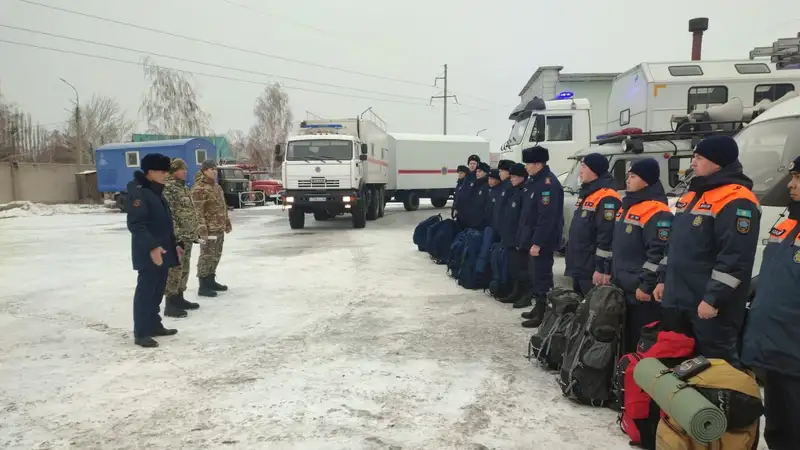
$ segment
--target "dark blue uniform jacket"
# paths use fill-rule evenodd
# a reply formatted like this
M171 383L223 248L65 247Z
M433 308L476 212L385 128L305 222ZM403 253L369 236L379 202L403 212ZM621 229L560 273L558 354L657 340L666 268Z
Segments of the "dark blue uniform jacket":
M525 183L515 187L509 183L509 187L506 192L503 206L498 218L498 226L494 229L500 237L501 243L505 248L516 248L517 243L516 240L517 231L519 226L522 207L523 190Z
M486 226L493 227L494 222L493 218L495 208L501 198L502 188L503 184L501 183L493 187L489 186L488 191L489 198L487 202L484 215Z
M173 219L167 202L162 195L163 185L150 182L141 171L135 171L133 180L127 186L128 199L127 208L127 225L131 235L132 262L134 270L144 270L157 268L150 258L150 251L155 248L160 247L167 251L162 256L164 269L178 265L176 249L177 240L174 234Z
M579 192L572 221L570 225L566 257L566 275L581 280L587 280L591 279L595 271L605 274L611 274L611 250L616 213L621 206L621 198L614 188L614 179L607 173L592 182L583 184Z
M748 366L775 372L794 377L800 377L800 202L794 202L790 207L789 218L776 225L770 232L763 256L756 295L750 307L743 344L742 361Z
M635 293L638 288L651 295L657 283L658 266L664 256L673 218L662 184L659 182L636 192L627 192L622 202L622 206L616 217L612 246L612 282L630 295L626 297L631 302L635 302Z
M730 318L732 326L742 327L759 233L760 212L758 202L751 191L752 181L742 173L742 165L736 162L707 177L696 177L690 182L689 191L677 203L666 255L661 264L659 280L665 282L664 298L661 306L695 313L700 302L704 301L720 311L718 318Z
M523 205L516 240L518 249L528 250L534 245L539 246L542 250L557 251L560 246L564 223L563 215L564 205L564 195L562 186L556 177L546 165L540 172L528 179L523 190L524 194L522 201Z
M486 222L485 217L486 204L489 200L488 185L488 178L484 177L479 179L473 178L469 181L465 176L465 183L463 189L459 195L458 204L455 208L457 212L457 219L462 226L466 228L482 229Z
M502 217L507 198L512 187L510 179L509 177L494 188L492 192L492 198L496 199L493 204L491 219L491 226L496 230L498 230L502 221Z

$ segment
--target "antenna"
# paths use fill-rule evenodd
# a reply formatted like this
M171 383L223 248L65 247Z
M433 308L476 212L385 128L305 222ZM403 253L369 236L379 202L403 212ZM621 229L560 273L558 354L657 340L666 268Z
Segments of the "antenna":
M771 62L776 64L777 70L792 69L800 69L800 32L797 37L787 38L782 38L777 40L769 47L755 47L749 54L749 58L753 60L758 57L769 57Z

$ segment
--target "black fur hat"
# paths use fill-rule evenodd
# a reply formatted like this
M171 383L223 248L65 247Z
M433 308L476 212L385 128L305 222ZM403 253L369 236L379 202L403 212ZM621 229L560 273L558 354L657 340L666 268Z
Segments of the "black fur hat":
M511 166L509 171L511 176L527 177L528 173L524 165L520 163L516 163Z
M500 174L498 169L493 169L489 172L488 176L489 178L493 178L499 181L501 180Z
M546 164L549 159L549 153L547 149L538 145L532 148L525 149L522 154L522 158L524 163L542 163Z
M515 162L512 160L503 159L498 162L498 169L508 171Z
M477 167L476 170L480 170L488 174L491 170L491 168L488 164L484 162L480 162Z
M469 156L467 161L468 163L474 161L478 163L482 162L481 161L480 157L478 155L474 154Z
M470 172L469 168L467 166L463 165L459 165L457 168L457 173L462 173L466 174Z
M146 154L141 160L140 167L145 174L149 171L161 171L168 172L170 171L172 162L170 158L162 154L156 153Z

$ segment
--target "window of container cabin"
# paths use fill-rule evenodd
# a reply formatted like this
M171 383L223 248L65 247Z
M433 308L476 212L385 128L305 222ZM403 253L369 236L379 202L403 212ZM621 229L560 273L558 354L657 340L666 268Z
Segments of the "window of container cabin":
M780 84L767 84L757 85L754 90L754 98L753 103L754 105L763 100L775 101L781 98L789 92L794 91L795 89L794 85L789 83L782 83Z
M620 126L624 126L630 124L630 109L626 109L622 111L620 111L619 122Z
M669 186L673 188L677 186L685 173L691 166L691 161L692 157L687 155L688 156L672 156L667 160L668 172L668 178Z
M125 153L126 166L129 167L139 167L140 164L139 159L139 152L137 151L129 151Z
M546 119L546 130L547 142L572 141L573 135L573 117L570 115L566 116L548 116Z
M617 157L612 168L610 172L614 180L615 190L620 191L626 190L626 182L627 174L632 164L632 160L621 157Z
M743 63L741 64L735 64L735 68L739 74L765 74L772 73L770 69L766 64L762 63Z
M702 68L698 65L676 65L672 66L668 66L668 70L671 75L676 77L693 76L702 76L703 74Z
M528 142L544 142L545 138L546 120L544 115L539 115L537 114L533 123L530 137Z
M687 109L687 113L696 112L702 112L713 106L724 105L728 100L728 88L725 86L705 86L701 87L692 87L688 90Z
M201 165L207 158L207 151L204 149L196 149L195 151L196 159L196 163L197 165Z

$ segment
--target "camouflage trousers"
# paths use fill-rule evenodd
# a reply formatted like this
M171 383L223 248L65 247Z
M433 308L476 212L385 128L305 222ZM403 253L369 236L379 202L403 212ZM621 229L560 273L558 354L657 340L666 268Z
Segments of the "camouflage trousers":
M192 242L184 243L184 251L183 256L179 262L181 264L169 269L166 287L165 291L166 295L178 295L186 290L190 269L191 261Z
M201 252L198 260L197 273L198 277L203 278L215 274L222 254L224 239L224 233L220 233L216 234L210 234L209 237L215 236L216 240L209 239L204 244L200 244L200 250Z

